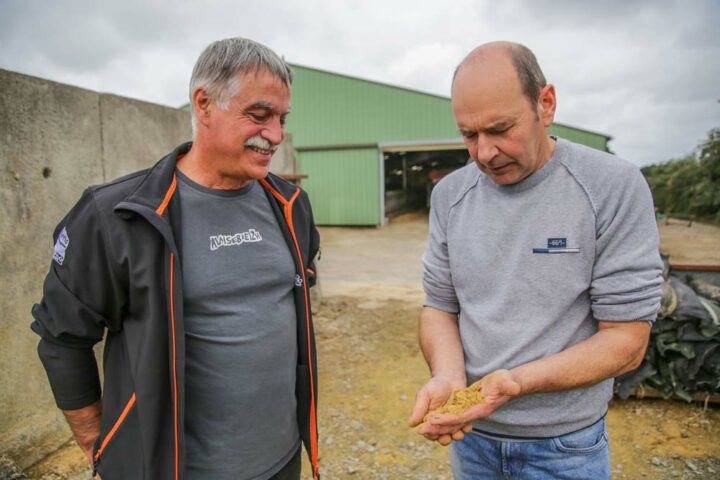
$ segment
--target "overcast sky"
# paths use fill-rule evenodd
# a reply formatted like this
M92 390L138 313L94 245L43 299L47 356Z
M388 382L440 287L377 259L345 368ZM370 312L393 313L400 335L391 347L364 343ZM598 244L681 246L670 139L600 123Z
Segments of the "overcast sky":
M556 121L612 135L611 147L617 154L641 166L689 154L712 127L720 127L720 0L593 1L465 0L443 2L352 0L257 1L231 0L58 0L41 2L33 0L0 0L0 67L73 85L178 107L187 101L187 86L193 63L206 44L223 37L244 36L265 43L291 62L448 96L453 67L475 46L494 39L523 42L535 52L549 82L555 84L559 103Z

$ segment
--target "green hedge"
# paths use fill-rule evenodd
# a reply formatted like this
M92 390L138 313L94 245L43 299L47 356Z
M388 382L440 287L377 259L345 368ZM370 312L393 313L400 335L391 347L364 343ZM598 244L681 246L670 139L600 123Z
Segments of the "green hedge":
M643 167L642 171L645 176L652 191L655 205L660 213L670 213L674 216L710 221L714 223L720 223L720 127L709 131L707 140L698 146L697 152L682 158Z

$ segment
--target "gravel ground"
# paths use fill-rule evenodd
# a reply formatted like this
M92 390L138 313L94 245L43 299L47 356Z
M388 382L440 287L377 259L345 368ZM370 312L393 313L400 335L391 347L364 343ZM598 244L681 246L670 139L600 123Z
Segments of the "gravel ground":
M323 257L319 264L323 298L316 310L320 388L319 398L320 461L323 479L451 479L447 449L425 440L406 425L416 390L427 380L428 372L417 346L416 323L423 296L420 287L420 261L427 233L426 219L422 216L407 216L383 228L321 228ZM720 479L720 408L676 401L644 399L612 402L608 417L614 479ZM703 258L714 258L720 250L720 228L671 224L668 229L661 225L662 246L675 258L693 262ZM75 480L89 478L81 451L70 442L48 458L24 471L28 478L47 480ZM0 459L0 479L17 478L11 462ZM709 250L705 254L693 248L691 257L682 253L699 238L698 248ZM304 478L308 478L308 464L304 458Z
M321 467L324 479L434 479L451 478L447 449L424 439L406 425L416 390L427 378L427 369L417 348L415 331L418 309L414 303L397 300L376 301L372 305L352 297L325 298L316 315L320 385L319 426L321 437ZM611 456L614 478L691 479L720 478L720 409L676 401L635 399L626 401L612 401L607 419L611 437Z

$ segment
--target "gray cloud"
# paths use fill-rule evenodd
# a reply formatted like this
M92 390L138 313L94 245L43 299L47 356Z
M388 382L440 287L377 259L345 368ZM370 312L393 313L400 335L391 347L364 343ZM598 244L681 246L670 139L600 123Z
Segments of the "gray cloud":
M365 1L322 0L258 2L230 0L124 1L59 0L41 3L33 0L0 0L0 67L85 87L174 106L186 102L189 73L198 54L208 43L219 38L241 35L266 43L290 61L448 96L452 69L474 45L503 38L524 43L535 51L549 80L557 85L559 101L557 121L613 135L613 150L639 165L678 157L690 152L710 128L720 126L720 28L720 4L715 0L686 2L666 0L589 2L565 0L550 3L527 0L464 0L423 4L407 0Z

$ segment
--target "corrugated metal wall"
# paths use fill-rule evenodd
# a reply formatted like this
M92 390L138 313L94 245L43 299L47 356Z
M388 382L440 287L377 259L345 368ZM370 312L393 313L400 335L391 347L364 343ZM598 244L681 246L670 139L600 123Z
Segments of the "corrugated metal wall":
M459 138L449 98L301 66L292 65L296 77L293 83L292 114L288 118L286 130L292 134L293 144L298 151L299 169L309 177L301 182L312 201L316 222L322 225L378 225L382 223L380 211L381 188L377 144L383 142L428 141ZM608 137L558 124L551 126L550 133L603 150L607 149Z
M458 136L448 98L411 91L401 88L294 65L295 78L293 85L292 113L288 118L286 129L293 135L293 145L297 148L300 172L309 175L301 184L310 195L317 224L324 225L379 225L382 221L380 213L380 180L379 155L376 146L379 142L454 138ZM331 149L343 146L354 145L353 149ZM331 147L330 150L313 150L313 147Z
M427 140L459 138L449 98L410 90L398 87L301 66L293 65L295 76L293 84L292 114L288 118L286 129L293 134L293 145L297 148L313 146L323 146L417 140ZM602 150L607 150L607 136L561 124L555 124L549 129L552 134Z
M348 144L378 143L388 141L420 140L458 137L457 128L453 118L449 99L336 74L293 65L295 76L293 84L292 113L288 118L286 130L293 134L293 143L296 148Z
M378 150L373 148L365 149L339 150L304 152L299 154L301 172L309 176L301 184L310 196L316 223L323 225L377 225L381 223L380 214L380 178Z
M609 151L608 146L608 142L610 138L603 135L578 129L568 126L560 124L553 124L549 129L549 133L566 139L578 143L603 151Z

